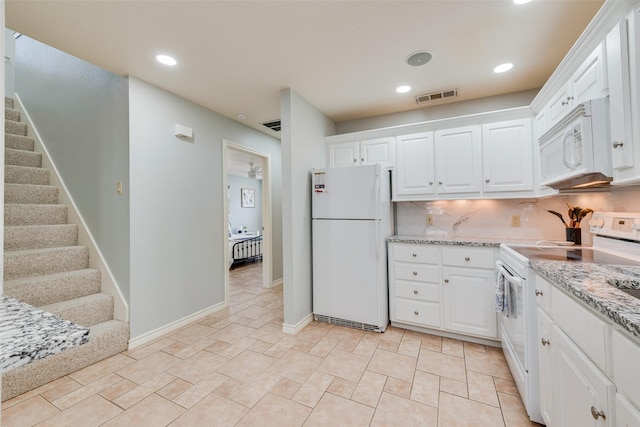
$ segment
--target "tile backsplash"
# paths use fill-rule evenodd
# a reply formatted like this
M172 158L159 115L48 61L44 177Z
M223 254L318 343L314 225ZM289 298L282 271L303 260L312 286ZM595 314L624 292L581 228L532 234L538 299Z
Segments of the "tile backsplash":
M466 237L547 240L565 240L565 227L557 217L547 212L547 210L558 211L568 222L568 210L567 201L570 205L602 211L640 212L640 187L632 187L614 188L608 192L587 193L576 195L563 195L537 199L467 200L421 202L400 202L396 203L397 223L396 234L401 235ZM582 245L590 245L592 241L588 225L589 213L582 222ZM520 227L512 226L512 219L515 215L520 221ZM433 224L427 224L427 218L430 214Z

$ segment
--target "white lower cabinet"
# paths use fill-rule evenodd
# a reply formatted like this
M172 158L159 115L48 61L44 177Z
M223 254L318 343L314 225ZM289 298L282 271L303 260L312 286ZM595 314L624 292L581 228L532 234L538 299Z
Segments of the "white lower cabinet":
M551 335L552 351L553 395L555 406L554 425L583 427L594 426L613 426L612 402L615 395L615 386L590 360L573 342L573 341L554 324Z
M539 368L540 404L540 409L542 418L546 425L551 426L555 425L553 415L554 411L553 409L554 403L552 385L553 378L552 374L551 335L552 320L546 315L544 311L539 308L537 310L537 319L539 339L538 342Z
M616 425L618 427L635 427L640 426L640 410L633 405L624 395L618 393L616 394L615 403Z
M494 340L497 340L497 317L493 307L495 288L495 277L494 268L496 248L459 247L455 248L445 245L395 243L389 243L389 266L390 318L394 325L424 328Z
M539 275L536 279L536 289L543 298L538 298L537 316L540 394L540 407L543 420L548 427L583 426L601 427L605 426L622 427L640 426L640 370L637 365L640 358L640 343L621 330L618 325L587 308L584 304ZM551 286L551 292L548 292L547 284Z
M496 314L494 309L495 293L495 273L491 271L472 268L466 269L443 268L444 298L444 328L451 331L497 339L497 329Z

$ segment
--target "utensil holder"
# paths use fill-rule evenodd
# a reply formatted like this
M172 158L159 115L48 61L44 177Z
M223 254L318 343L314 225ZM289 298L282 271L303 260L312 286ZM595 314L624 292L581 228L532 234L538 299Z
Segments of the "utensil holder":
M575 245L581 245L581 228L565 228L566 232L566 239L567 241L571 241L575 243Z

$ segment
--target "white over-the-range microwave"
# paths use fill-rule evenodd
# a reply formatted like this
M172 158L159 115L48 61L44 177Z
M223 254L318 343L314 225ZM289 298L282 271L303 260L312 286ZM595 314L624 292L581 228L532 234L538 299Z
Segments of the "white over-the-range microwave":
M578 105L562 119L539 138L540 161L541 171L541 185L546 185L559 190L565 190L595 188L608 185L612 177L611 154L609 143L610 135L609 102L607 98L588 100Z

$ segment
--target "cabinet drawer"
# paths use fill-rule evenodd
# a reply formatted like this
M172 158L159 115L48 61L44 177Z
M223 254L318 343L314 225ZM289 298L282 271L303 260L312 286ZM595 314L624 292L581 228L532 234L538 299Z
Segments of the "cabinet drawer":
M417 282L411 282L399 280L394 282L395 292L395 296L404 298L429 301L436 302L440 301L440 284L428 284Z
M634 342L619 331L614 331L612 339L613 373L618 391L626 395L636 406L640 407L640 369L638 369L638 363L640 360L640 344Z
M435 283L439 283L439 266L425 265L414 263L404 263L396 262L394 265L394 278L414 281Z
M495 267L495 258L496 250L492 248L442 248L443 265L481 268L494 269Z
M581 306L579 302L574 300L569 296L554 286L551 291L553 304L552 305L552 318L556 323L591 360L601 371L606 372L607 325L604 321Z
M396 317L398 321L408 322L416 325L434 327L440 327L440 307L438 303L435 303L395 298L396 313Z
M394 260L398 261L435 264L439 263L439 253L438 248L431 245L418 245L398 244L394 244Z
M551 290L553 286L549 281L542 277L536 274L535 285L535 289L534 293L538 306L543 309L547 313L551 313Z

